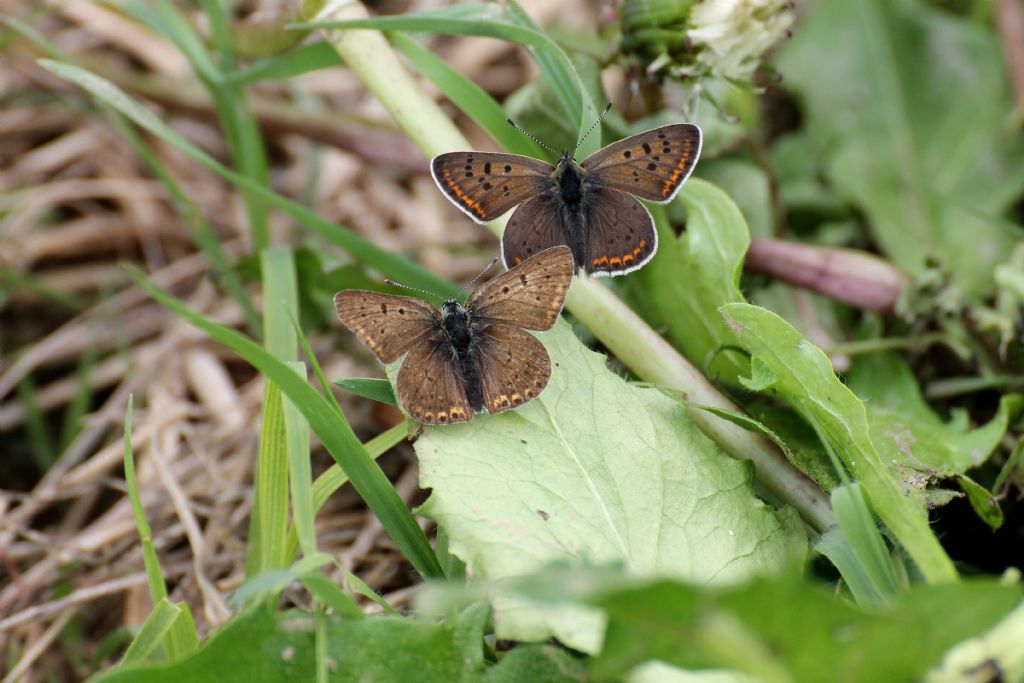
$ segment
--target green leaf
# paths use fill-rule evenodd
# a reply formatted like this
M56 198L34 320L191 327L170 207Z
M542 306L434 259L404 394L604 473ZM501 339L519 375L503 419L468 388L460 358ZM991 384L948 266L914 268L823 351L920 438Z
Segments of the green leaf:
M1004 516L997 499L989 490L975 482L970 478L964 475L957 475L957 482L966 495L975 513L995 531L1003 525Z
M996 415L985 425L970 431L956 424L943 422L925 401L910 367L897 354L877 353L859 357L853 369L847 376L847 384L863 401L867 410L873 439L883 458L907 487L920 487L930 479L963 474L969 469L983 464L998 446L1012 421L1020 413L1022 402L1020 395L1011 394L1003 395Z
M122 663L128 663L146 660L161 644L170 635L173 624L182 614L182 609L164 597L156 603L122 658Z
M513 128L507 122L508 116L504 109L484 90L470 79L449 66L433 52L400 33L393 33L389 37L395 48L400 52L454 104L465 114L484 129L506 152L539 158L543 157L545 153L536 143Z
M669 340L695 365L706 368L709 375L723 381L736 383L739 376L748 373L749 364L745 356L723 348L737 345L735 337L717 310L725 303L745 301L738 287L743 261L750 239L745 220L737 205L720 189L701 179L691 177L683 187L676 200L685 206L687 213L686 230L678 239L667 224L662 210L654 209L658 219L659 247L655 258L635 275L643 285L658 319L667 328Z
M454 625L437 624L422 620L390 616L352 619L332 617L325 618L326 638L332 683L357 683L365 681L415 681L419 683L509 683L513 682L562 683L584 680L582 666L562 650L547 645L518 648L493 664L480 655L467 656L470 647L482 652L484 621L478 608L460 615ZM244 612L211 636L195 656L171 665L125 665L94 679L96 683L178 683L182 681L218 681L222 683L271 683L315 680L314 626L309 614L300 612L278 615L263 606Z
M830 558L840 571L852 594L860 605L886 604L896 597L902 588L895 565L883 538L875 523L870 506L859 483L840 486L833 490L831 497L839 530L815 548ZM838 547L840 543L846 545L842 550Z
M333 582L321 574L311 573L299 579L302 584L324 605L332 609L335 613L347 618L364 618L364 614L354 599Z
M267 80L287 80L303 74L340 65L341 61L337 53L328 43L318 42L296 48L285 53L258 61L248 68L225 76L224 82L243 86Z
M803 96L809 137L825 160L829 180L867 216L872 233L884 253L911 274L922 274L929 259L937 259L969 294L984 295L993 290L995 266L1005 261L1022 231L998 219L1024 189L1024 140L1004 124L1011 108L1002 54L995 31L987 22L969 22L919 0L868 0L856 2L833 1L817 3L776 61L787 82ZM821 59L822 54L843 55L834 59Z
M341 378L343 379L332 380L332 384L338 386L347 391L362 397L381 403L397 405L397 401L390 382L386 379L368 378Z
M267 353L256 344L237 332L211 321L192 310L157 287L136 270L130 270L133 279L156 300L219 342L235 351L271 380L294 402L329 452L351 480L355 488L409 561L423 576L440 576L440 567L424 534L389 481L355 436L343 414L286 365Z
M264 602L270 594L278 593L292 583L312 574L320 567L333 561L331 556L321 552L303 558L287 568L269 570L247 579L231 596L231 603L237 605L253 604L257 602Z
M769 182L764 170L750 162L738 160L731 158L714 158L701 161L696 171L700 177L718 187L736 203L753 235L768 237L774 236Z
M566 323L558 323L553 330L539 335L552 358L553 374L541 396L518 409L495 416L479 415L469 423L426 429L415 445L420 460L421 484L433 492L421 511L436 520L449 539L449 551L464 561L474 577L497 579L522 576L555 559L623 562L633 574L678 576L696 581L727 582L779 567L803 553L807 541L793 510L774 511L756 498L752 490L750 466L729 458L698 429L682 405L654 390L632 387L606 367L606 359L582 346ZM601 615L576 608L557 611L548 605L496 604L495 628L499 637L526 640L544 639L552 633L569 646L592 653L600 649Z
M770 311L748 304L735 303L722 306L723 315L745 349L775 376L770 388L773 394L785 399L818 433L862 484L875 510L917 564L929 582L954 581L957 575L952 563L929 528L923 497L919 491L904 491L873 443L864 405L834 374L830 360L823 352L805 339L787 322Z
M923 586L904 594L887 609L862 610L810 583L791 576L761 580L737 588L712 590L665 581L612 591L591 600L607 612L609 621L605 648L593 664L592 675L603 680L617 679L644 661L657 660L685 668L725 668L742 671L764 681L813 682L839 680L855 683L919 680L931 666L937 664L945 651L960 640L984 632L1005 616L1020 600L1020 588L986 582Z

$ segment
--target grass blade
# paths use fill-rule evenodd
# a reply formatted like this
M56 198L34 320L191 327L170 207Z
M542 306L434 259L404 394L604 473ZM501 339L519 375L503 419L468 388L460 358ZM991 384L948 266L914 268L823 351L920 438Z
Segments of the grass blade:
M126 411L124 427L124 464L126 485L135 523L140 537L146 574L152 601L155 605L168 596L164 576L152 542L152 533L145 515L140 496L135 472L132 442L133 396L130 394Z
M457 107L485 130L506 152L540 158L544 158L547 154L537 144L511 127L507 122L508 114L489 94L470 79L450 67L445 61L423 46L401 33L393 33L388 36L395 48L408 59L419 72L433 83Z
M284 403L284 422L290 472L289 480L291 485L292 513L297 539L305 557L313 556L317 551L314 520L315 516L313 504L312 483L313 483L310 458L309 425L293 402L285 396ZM301 379L306 380L306 366L303 362L295 361L287 364ZM285 538L285 557L291 559L290 538Z
M175 604L171 603L166 597L157 602L123 656L121 663L125 664L145 660L167 637L171 633L173 625L181 615L182 609Z
M225 83L240 85L248 85L267 80L287 80L306 73L337 66L342 63L337 53L326 43L319 42L299 47L284 54L262 60L243 70L225 75Z

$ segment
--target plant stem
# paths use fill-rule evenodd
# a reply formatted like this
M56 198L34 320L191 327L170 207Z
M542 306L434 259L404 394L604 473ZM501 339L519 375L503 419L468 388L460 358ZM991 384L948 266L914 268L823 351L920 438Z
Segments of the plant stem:
M567 308L591 330L597 338L639 377L682 392L688 400L733 411L740 411L730 400L715 389L702 374L599 281L591 278L577 278L567 300ZM471 149L471 145L450 120L401 63L382 33L371 30L327 30L325 35L345 62L389 112L398 124L428 158L447 151ZM690 409L690 415L703 431L734 458L753 461L759 479L772 493L797 510L809 526L820 533L834 522L827 496L812 482L788 464L784 455L768 439L700 410ZM362 5L354 2L328 4L317 17L317 21L339 21L363 18L368 15ZM505 226L504 219L488 223L489 230L500 236Z

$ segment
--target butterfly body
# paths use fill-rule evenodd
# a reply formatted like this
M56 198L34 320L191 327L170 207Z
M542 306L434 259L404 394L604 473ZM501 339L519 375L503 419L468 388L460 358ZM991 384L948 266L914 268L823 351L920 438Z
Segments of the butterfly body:
M413 419L426 424L446 424L470 420L475 412L500 413L537 397L546 385L551 371L550 360L542 344L526 330L547 330L557 321L573 275L573 260L569 248L561 246L543 251L477 288L463 305L451 298L439 308L416 298L348 289L337 294L334 301L341 321L360 338L383 363L391 363L405 355L396 380L397 398Z
M451 299L443 303L441 331L444 339L434 338L437 343L448 345L450 354L457 365L467 399L473 411L478 412L483 411L483 399L479 374L474 358L476 340L473 333L473 325L468 312L457 300Z
M452 202L477 222L491 221L516 206L502 237L502 257L507 267L512 266L553 245L569 246L577 269L597 275L620 275L639 268L652 258L657 249L657 233L650 214L636 197L659 203L672 200L700 158L701 130L693 124L671 124L635 135L605 147L578 164L569 151L563 154L556 166L528 157L486 152L456 152L435 156L430 167L436 183Z

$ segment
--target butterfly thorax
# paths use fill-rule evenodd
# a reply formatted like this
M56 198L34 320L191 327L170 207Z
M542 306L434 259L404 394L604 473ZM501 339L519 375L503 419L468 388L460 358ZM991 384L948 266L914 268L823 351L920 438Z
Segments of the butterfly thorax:
M578 205L583 198L583 171L569 152L565 152L559 162L554 173L554 179L557 184L561 198L567 205Z
M483 398L480 385L479 373L474 361L473 350L473 340L469 312L457 301L452 299L445 302L442 306L442 324L445 334L456 359L463 385L470 403L474 411L479 411L483 409Z

